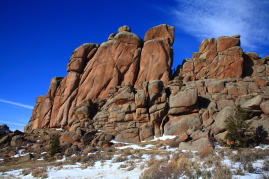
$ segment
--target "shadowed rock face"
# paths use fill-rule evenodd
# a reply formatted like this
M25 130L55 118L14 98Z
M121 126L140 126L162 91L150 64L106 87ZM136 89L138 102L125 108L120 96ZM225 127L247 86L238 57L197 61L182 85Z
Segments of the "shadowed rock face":
M166 25L159 25L148 30L145 35L144 41L134 34L128 26L119 27L118 33L109 34L109 40L100 45L91 43L83 44L74 51L67 66L68 75L64 78L56 77L52 79L48 93L37 98L31 119L25 127L25 132L29 132L35 129L45 128L46 129L63 127L66 131L61 138L62 142L80 143L84 145L96 145L101 146L110 140L114 139L120 142L138 142L152 139L164 135L178 135L178 139L182 142L179 146L183 149L199 148L199 146L206 146L213 147L211 138L219 141L224 139L226 132L224 120L233 114L233 108L239 104L249 113L254 127L264 126L268 133L269 95L268 79L269 71L269 56L262 58L257 54L243 52L240 46L240 35L229 37L223 36L216 39L212 38L203 40L197 52L193 53L193 58L185 60L181 68L174 74L175 78L171 78L171 69L173 58L174 27Z

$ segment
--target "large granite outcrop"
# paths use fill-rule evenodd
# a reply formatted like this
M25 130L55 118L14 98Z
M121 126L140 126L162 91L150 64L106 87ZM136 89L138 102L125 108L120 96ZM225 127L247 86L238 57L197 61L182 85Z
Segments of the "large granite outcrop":
M118 29L118 33L114 33L109 36L108 41L101 44L87 43L75 49L70 58L67 68L68 73L66 77L62 78L58 77L52 79L47 95L38 97L36 103L30 122L25 128L25 132L33 129L42 128L48 128L67 127L70 121L74 120L73 114L75 109L85 100L96 103L89 108L93 109L100 100L104 100L112 90L127 83L131 85L139 86L143 82L153 80L162 80L165 84L171 79L172 51L172 46L174 39L174 27L166 25L159 25L149 30L145 36L145 42L132 32L128 26L123 26ZM92 116L97 111L91 110ZM146 68L151 65L153 68Z
M111 139L121 142L138 142L151 139L164 135L179 135L181 149L198 148L201 142L205 141L210 147L213 140L222 141L226 133L225 119L233 114L235 105L240 105L249 113L254 129L263 126L268 133L269 106L268 67L269 56L262 58L256 53L243 52L240 46L240 35L229 37L223 36L216 39L207 39L202 42L198 52L193 53L193 58L184 60L183 66L179 66L172 79L171 68L173 57L174 27L166 25L159 25L148 30L145 35L144 41L134 34L128 26L119 27L118 33L110 34L108 41L100 45L91 43L84 44L76 49L70 58L67 68L68 74L63 78L57 77L52 79L48 93L37 98L32 117L24 131L29 133L39 129L63 128L65 131L60 138L63 143L74 143L79 146L94 145L100 146L108 144Z

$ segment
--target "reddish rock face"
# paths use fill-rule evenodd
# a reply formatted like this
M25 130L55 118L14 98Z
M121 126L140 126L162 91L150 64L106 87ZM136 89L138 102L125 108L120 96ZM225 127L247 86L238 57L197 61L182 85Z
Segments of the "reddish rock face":
M217 51L221 51L226 50L232 47L236 46L240 46L240 39L238 38L232 37L222 36L218 38L217 43Z
M129 81L132 85L135 83L137 72L138 74L139 66L141 40L138 36L130 32L122 31L117 34L114 39L109 41L102 44L101 45L95 55L90 61L86 67L84 72L81 78L79 89L78 88L77 104L84 99L90 99L94 100L98 97L105 99L107 96L110 88L122 85Z
M213 38L209 38L211 39L207 39L203 40L199 48L199 52L202 53L209 51L217 51L217 40Z
M130 27L126 26L119 27L117 35L114 33L109 36L109 40L100 45L91 43L86 43L74 50L67 66L68 73L66 77L52 80L50 89L46 96L38 98L37 103L33 111L33 115L25 130L29 131L33 129L51 127L49 128L60 127L66 127L70 122L70 130L74 131L78 126L78 124L74 125L74 120L84 120L90 116L84 115L73 116L74 109L84 100L89 100L94 101L97 99L106 99L108 95L112 95L113 89L126 84L133 85L152 80L161 80L166 84L170 79L170 68L172 64L172 46L174 39L174 27L166 25L161 25L152 28L145 35L146 42L142 51L142 40L135 34L130 32ZM144 105L146 104L145 98L140 100L140 107L136 114L128 114L125 120L134 120L134 116L139 116L138 120L144 120L148 121L148 113L145 113Z
M164 82L164 84L167 84L171 77L170 70L172 63L172 53L173 55L172 47L162 41L158 40L148 40L144 45L141 56L140 64L140 68L139 72L135 86L137 86L141 83L147 81L156 80L160 80Z
M189 81L193 80L213 78L217 79L228 78L241 78L243 73L243 61L244 63L243 52L239 46L240 42L239 36L234 37L230 37L222 36L217 39L212 38L203 40L199 48L199 53L195 53L194 58L186 60L183 66L181 73L178 75L185 77L184 81Z
M80 73L82 73L86 65L86 61L87 62L90 60L97 50L99 45L98 44L88 43L86 44L84 44L76 49L75 50L70 58L69 62L67 66L67 71L74 71Z
M163 24L158 26L157 26L150 29L146 32L144 39L146 41L156 39L161 40L166 43L172 46L174 41L174 28L173 26L169 26L165 24Z

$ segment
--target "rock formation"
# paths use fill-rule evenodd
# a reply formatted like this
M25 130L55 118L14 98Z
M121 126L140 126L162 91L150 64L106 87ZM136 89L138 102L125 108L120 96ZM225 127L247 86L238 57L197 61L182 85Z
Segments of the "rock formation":
M127 83L138 86L142 82L161 79L166 83L171 79L172 51L172 46L174 39L174 27L166 25L160 25L149 30L145 35L146 39L145 43L135 34L130 32L130 28L126 26L120 27L117 34L111 34L106 42L100 45L91 43L84 44L76 49L70 58L67 68L68 73L66 77L62 78L58 77L51 80L50 89L46 96L41 96L37 98L36 103L30 123L26 127L26 132L32 129L43 128L66 127L68 123L71 119L73 114L73 109L78 106L85 100L89 100L94 103L96 99L100 100L106 98L110 91L119 86L123 86ZM153 68L148 69L147 66L152 66ZM154 54L149 57L148 54Z
M147 31L143 40L133 33L128 26L119 27L118 33L114 33L109 36L108 41L100 45L91 43L84 44L76 49L70 58L67 68L68 74L65 78L56 77L52 79L48 93L37 98L32 117L25 128L26 133L35 132L40 129L49 130L53 128L61 128L66 129L60 139L62 143L75 143L79 146L92 145L101 146L113 139L120 142L138 142L164 135L178 135L181 143L179 147L183 149L198 148L204 142L203 146L211 146L212 139L219 141L223 140L226 133L224 121L233 113L233 108L237 105L241 105L250 115L253 127L257 128L261 126L269 133L269 89L268 85L269 63L269 56L262 58L257 54L243 52L240 46L240 35L229 37L223 36L216 39L212 38L204 40L199 47L199 52L193 53L193 58L184 60L183 66L179 66L172 79L171 69L173 58L174 27L166 25L159 25Z

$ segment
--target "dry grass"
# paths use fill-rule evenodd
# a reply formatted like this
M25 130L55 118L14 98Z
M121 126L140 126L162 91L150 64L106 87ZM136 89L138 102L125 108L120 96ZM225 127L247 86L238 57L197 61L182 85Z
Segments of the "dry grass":
M33 177L44 178L48 178L47 169L47 167L40 167L42 168L37 168L31 169L31 172Z
M264 160L263 164L263 168L265 171L269 171L269 159L265 159L267 160Z
M214 155L213 154L213 149L209 148L203 148L199 151L198 151L197 155L202 159L206 157Z
M219 166L217 167L213 170L213 172L212 179L231 179L232 177L232 172L230 168L226 166Z
M128 157L127 157L123 155L120 155L116 157L111 161L114 163L118 162L122 162L128 160Z

